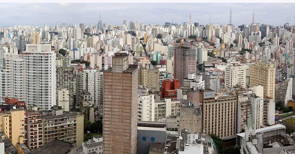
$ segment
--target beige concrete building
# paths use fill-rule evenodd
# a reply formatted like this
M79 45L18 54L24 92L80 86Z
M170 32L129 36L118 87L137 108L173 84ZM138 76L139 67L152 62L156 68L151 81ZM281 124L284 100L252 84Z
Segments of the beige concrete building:
M231 88L236 86L240 86L244 88L246 88L246 74L247 66L245 65L234 64L227 66L225 70L225 79L224 77L225 83L225 87L227 88Z
M25 119L25 111L23 110L13 110L7 113L4 113L0 115L0 131L4 133L11 141L14 146L16 146L19 142L20 144L24 142L25 131L24 127Z
M275 74L276 70L275 65L274 63L260 62L257 63L252 65L251 65L249 69L250 75L250 87L259 85L263 86L264 92L264 97L267 98L275 99Z
M165 119L169 117L174 117L179 116L180 110L180 102L179 100L163 99L165 100L157 101L155 103L155 107L154 111L155 115L155 121L157 121Z
M42 119L44 127L43 126L44 132L44 144L48 143L56 139L67 142L75 144L77 146L81 146L83 142L84 138L84 115L82 114L77 113L73 112L63 113L62 110L58 110L60 111L55 111L52 113L48 115L42 115Z
M106 71L104 74L104 90L103 105L104 103L103 112L103 132L104 144L103 146L104 154L136 154L137 134L137 110L138 77L137 65L128 65L128 58L127 54L121 53L116 53L112 60L112 70Z
M25 144L31 149L39 148L39 147L48 143L56 139L66 142L71 143L77 146L81 146L83 142L84 138L84 115L76 112L64 112L60 109L56 109L50 112L27 111L26 116L25 128L26 128Z
M142 85L147 88L153 91L159 91L160 89L159 72L160 71L156 68L152 69L143 68L139 70L139 84Z
M196 107L194 104L190 103L185 103L187 104L183 104L180 109L179 127L179 131L181 131L184 129L191 133L198 133L202 132L202 112L200 107Z
M204 93L203 104L203 122L202 127L203 125L203 132L207 134L214 134L218 136L222 139L227 139L234 138L236 134L237 130L237 105L238 101L236 95L230 93L217 96L214 91L205 91Z
M0 115L0 131L5 133L5 134L15 147L18 144L25 144L31 149L35 149L40 147L56 139L71 143L72 143L78 146L82 145L84 138L84 115L74 112L67 112L65 113L61 110L49 112L33 111L26 111L22 109L16 109Z
M61 89L58 89L57 92L57 100L58 106L63 107L61 108L65 111L69 111L70 105L69 90L65 88Z

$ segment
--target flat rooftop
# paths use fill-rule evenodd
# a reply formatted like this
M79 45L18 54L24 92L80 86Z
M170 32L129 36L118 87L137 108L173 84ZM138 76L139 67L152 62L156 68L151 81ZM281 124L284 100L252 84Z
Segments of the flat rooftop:
M285 126L281 124L275 124L277 125L268 126L270 127L261 128L256 130L255 133L265 133L266 132L278 130L282 129L286 129L286 126ZM237 134L237 136L244 137L245 137L245 133L241 133Z

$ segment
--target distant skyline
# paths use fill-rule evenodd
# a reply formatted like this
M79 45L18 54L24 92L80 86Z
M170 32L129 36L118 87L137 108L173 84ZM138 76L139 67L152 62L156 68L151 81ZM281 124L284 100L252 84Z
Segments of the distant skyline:
M81 3L0 3L0 26L29 25L52 25L64 23L71 24L77 24L81 23L90 24L97 24L100 15L105 24L121 25L124 20L131 21L135 21L146 24L164 24L164 22L172 22L181 23L189 21L189 14L191 14L191 18L193 22L198 22L201 24L206 24L210 23L217 24L229 24L229 10L232 9L232 23L236 25L245 24L250 24L252 19L252 13L255 12L255 22L274 25L282 25L287 22L291 24L295 24L295 3L285 4L287 3L250 3L248 4L242 3L163 3Z

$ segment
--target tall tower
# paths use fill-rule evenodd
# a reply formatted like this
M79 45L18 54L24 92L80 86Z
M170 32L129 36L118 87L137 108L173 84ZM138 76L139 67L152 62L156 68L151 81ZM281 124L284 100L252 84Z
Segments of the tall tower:
M99 14L99 18L97 26L98 33L99 32L103 30L103 25L102 21L101 14Z
M137 65L128 65L128 57L126 53L116 53L112 61L112 69L104 72L104 80L103 115L103 134L104 142L103 146L104 154L136 154L137 134L137 104L138 82L138 76Z
M189 22L187 23L192 24L192 18L190 13L189 16Z
M252 15L252 24L256 23L255 22L255 12L253 10Z
M191 74L196 73L196 49L187 44L179 44L176 48L175 46L174 61L174 78L179 80L182 87L184 79L188 77L188 74Z
M251 65L249 69L250 75L250 87L256 86L259 85L263 86L264 92L264 97L267 98L275 99L275 74L276 70L275 65L274 63L260 62L257 63L252 65Z
M26 73L25 77L27 90L26 92L27 96L27 101L28 105L35 105L42 110L49 110L52 106L56 105L56 57L55 53L51 49L51 44L38 44L34 45L27 45L27 51L21 54L25 62L25 67Z
M232 10L230 8L229 13L229 24L232 25Z
M56 57L55 53L51 49L51 44L27 44L26 51L18 55L6 55L4 59L4 63L3 68L4 72L2 76L2 87L2 97L13 97L25 102L29 105L33 105L37 107L42 110L49 110L52 106L56 105Z

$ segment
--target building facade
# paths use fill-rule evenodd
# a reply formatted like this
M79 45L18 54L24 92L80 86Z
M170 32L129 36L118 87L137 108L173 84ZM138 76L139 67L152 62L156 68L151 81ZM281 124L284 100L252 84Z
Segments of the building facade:
M103 109L104 113L103 120L103 129L104 147L103 145L104 154L136 154L137 132L137 106L138 76L137 65L128 65L128 58L127 54L122 54L118 53L113 57L112 64L112 69L108 71L104 72L104 95L103 102L104 106Z
M211 91L206 91L204 92L203 103L203 110L202 108L203 116L203 125L202 123L203 128L203 132L207 134L214 134L218 136L223 139L229 139L235 137L237 130L237 104L238 102L237 97L235 94L231 94L218 96L215 97L215 92Z
M271 99L275 99L275 77L276 67L274 63L258 62L258 63L251 65L249 69L250 77L250 87L259 85L263 86L264 92L264 97L270 98Z
M230 65L226 67L225 72L225 87L227 88L231 88L238 85L244 88L246 88L246 66L244 65Z
M30 106L36 106L43 110L49 110L52 106L56 105L56 58L55 53L51 50L51 46L46 44L42 45L32 45L28 44L26 51L18 55L16 54L12 55L10 54L5 56L3 66L4 72L2 78L3 83L2 94L2 99L6 97L16 98L27 103Z
M141 68L139 72L139 84L154 91L159 91L160 89L159 72L159 70L155 68L156 69L149 69Z
M182 87L184 78L187 78L188 74L192 74L196 73L196 49L188 45L179 44L176 48L175 46L174 59L174 78L179 80Z

